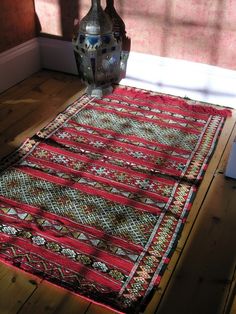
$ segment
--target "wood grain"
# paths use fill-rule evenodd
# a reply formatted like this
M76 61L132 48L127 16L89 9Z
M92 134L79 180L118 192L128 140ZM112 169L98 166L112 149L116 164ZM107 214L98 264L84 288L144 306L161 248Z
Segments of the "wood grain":
M168 311L175 308L177 313L202 313L211 314L223 313L224 306L229 292L235 266L235 246L231 241L236 238L235 218L236 220L236 198L233 192L236 188L236 183L225 179L223 174L216 175L216 177L205 200L197 220L194 226L185 248L174 271L172 279L158 308L158 313L172 313Z
M35 309L37 309L37 313L44 314L62 314L66 313L71 314L84 314L88 308L90 304L90 302L61 288L55 286L47 282L43 281L35 291L30 298L21 308L18 314L28 314L35 313Z
M27 302L30 297L37 288L41 280L35 276L23 272L17 269L11 267L4 264L0 264L0 314L16 314L23 304Z
M59 73L54 73L50 77L46 71L44 78L42 74L40 76L32 77L32 81L29 79L29 87L26 81L17 87L15 87L12 94L8 91L0 97L0 158L14 150L16 148L29 137L33 136L37 130L39 130L55 117L58 113L62 111L81 94L84 92L84 87L76 77L67 75L63 75Z

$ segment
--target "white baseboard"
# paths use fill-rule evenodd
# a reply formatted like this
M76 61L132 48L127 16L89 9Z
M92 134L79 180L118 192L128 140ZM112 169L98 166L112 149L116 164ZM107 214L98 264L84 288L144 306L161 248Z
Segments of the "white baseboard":
M40 52L41 58L41 64L42 68L44 68L63 72L73 74L78 74L76 63L73 50L72 42L65 41L61 40L39 37Z
M40 70L41 66L40 63L40 59L39 44L37 38L28 41L24 43L6 51L0 54L0 93L28 77L34 73Z

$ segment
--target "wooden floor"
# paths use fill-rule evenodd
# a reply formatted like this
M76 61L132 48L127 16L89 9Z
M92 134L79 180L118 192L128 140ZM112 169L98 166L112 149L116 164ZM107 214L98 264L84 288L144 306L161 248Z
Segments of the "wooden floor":
M236 181L224 178L224 171L232 142L236 135L236 112L227 120L216 150L195 200L180 240L159 287L150 303L146 309L145 314L153 313L162 314L217 314L236 313L235 286L236 234ZM0 95L0 158L12 151L22 143L26 138L31 136L54 117L83 92L83 88L77 77L54 72L42 71ZM35 277L0 263L0 314L52 314L109 314L116 313L93 304L88 301Z

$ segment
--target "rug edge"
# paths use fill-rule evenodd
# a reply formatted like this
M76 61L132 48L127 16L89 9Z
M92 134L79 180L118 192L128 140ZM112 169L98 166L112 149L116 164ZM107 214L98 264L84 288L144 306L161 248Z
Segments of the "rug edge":
M214 115L218 115L222 116L226 118L232 116L232 114L233 108L229 107L222 106L205 102L194 100L187 97L182 97L169 94L165 93L157 92L139 88L133 87L132 86L116 85L113 91L118 90L122 92L126 89L128 93L131 93L132 97L136 97L135 96L137 92L142 92L144 97L144 99L155 100L156 97L167 97L172 100L178 99L180 105L189 110L191 110L197 113L209 114Z

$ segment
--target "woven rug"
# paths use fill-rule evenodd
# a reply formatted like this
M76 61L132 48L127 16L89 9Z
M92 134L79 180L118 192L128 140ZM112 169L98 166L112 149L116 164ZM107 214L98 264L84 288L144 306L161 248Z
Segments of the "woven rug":
M1 162L0 187L0 260L37 275L94 301L126 313L138 313L146 303L154 287L157 287L178 240L195 195L214 150L225 120L230 111L226 109L219 110L203 104L196 104L188 100L126 87L117 87L113 94L100 100L89 98L85 95L71 105L52 122L32 138L27 140L20 148Z

